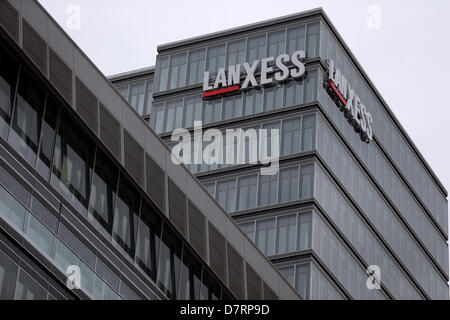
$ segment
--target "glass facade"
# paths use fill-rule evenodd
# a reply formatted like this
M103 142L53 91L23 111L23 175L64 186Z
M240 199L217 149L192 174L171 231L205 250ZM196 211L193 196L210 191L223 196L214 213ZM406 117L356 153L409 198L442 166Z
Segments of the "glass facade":
M238 166L231 164L189 165L189 170L199 178L208 192L239 224L250 240L273 261L287 281L306 299L448 299L448 205L446 192L378 93L367 80L366 76L324 15L314 14L246 27L239 31L225 32L219 37L211 35L200 41L165 45L163 54L158 56L155 74L156 92L151 127L167 141L179 117L183 127L192 131L193 119L202 121L209 128L215 125L222 131L235 128L280 129L280 167L275 175L261 175L261 164L245 163ZM290 54L298 50L306 51L305 76L297 81L291 79L271 86L264 86L209 100L201 100L202 72L209 71L210 81L220 68L257 60L286 52ZM331 59L371 114L374 139L369 143L363 142L327 93L324 84L327 68L327 59ZM170 67L172 58L187 54L187 84L179 84L176 91L169 91ZM366 285L368 265L380 266L382 286L377 290L369 290ZM250 159L252 152L245 141L244 158ZM171 110L173 103L180 105L179 115ZM255 70L256 79L260 80L260 67ZM259 134L254 139L261 141Z

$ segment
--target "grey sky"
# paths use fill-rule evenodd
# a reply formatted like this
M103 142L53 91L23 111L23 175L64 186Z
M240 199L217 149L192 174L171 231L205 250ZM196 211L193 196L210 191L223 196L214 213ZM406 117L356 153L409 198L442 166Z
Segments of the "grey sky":
M157 45L294 13L322 6L354 54L446 188L450 188L450 120L450 112L448 100L450 67L450 41L445 33L450 15L450 1L361 1L269 0L250 1L234 0L220 1L114 0L39 0L50 13L101 70L108 75L154 65ZM69 30L67 9L72 5L80 7L80 28ZM367 22L370 16L367 10L370 5L376 5L380 10L380 29L369 28Z

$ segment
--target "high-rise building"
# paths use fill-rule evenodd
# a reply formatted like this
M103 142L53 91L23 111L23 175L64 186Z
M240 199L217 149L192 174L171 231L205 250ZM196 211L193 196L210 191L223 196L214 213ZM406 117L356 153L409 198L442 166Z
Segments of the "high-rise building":
M247 235L272 262L304 299L448 299L448 211L447 192L322 9L317 9L158 46L156 68L143 69L109 77L116 87L159 136L171 147L179 146L172 138L173 129L182 128L194 132L194 121L202 121L204 134L209 129L257 129L258 135L242 135L243 149L235 138L235 145L222 151L222 163L195 163L192 156L186 165L222 207L241 227ZM263 163L250 161L255 154L261 155L261 147L262 137L280 142L279 170L273 175L262 174ZM227 154L236 161L226 163ZM236 157L240 149L242 157L241 162Z
M169 149L130 105L135 105L140 113L150 108L152 83L148 81L131 90L132 99L129 104L36 0L0 0L0 299L301 299L299 295L234 221L217 203L186 168L172 163Z

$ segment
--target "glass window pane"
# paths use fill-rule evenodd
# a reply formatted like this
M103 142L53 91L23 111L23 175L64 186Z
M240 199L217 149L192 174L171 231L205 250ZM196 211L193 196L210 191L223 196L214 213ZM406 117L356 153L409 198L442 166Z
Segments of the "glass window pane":
M190 85L198 83L201 83L203 80L203 74L205 67L205 49L198 49L200 50L191 51L189 52L188 71L188 84Z
M253 221L249 222L240 224L240 226L245 233L251 241L255 241L254 237L255 235L255 222Z
M19 86L17 94L17 98L16 107L14 111L11 128L12 129L9 135L9 141L16 151L28 162L34 166L35 164L41 127L42 115L44 111L45 96L45 92L23 71L19 81Z
M296 268L296 284L295 286L300 295L303 299L309 299L309 265L297 265Z
M261 206L265 206L275 204L277 200L277 184L278 176L279 175L276 174L272 175L260 175L259 182L259 205Z
M234 178L226 180L217 182L217 184L216 199L225 211L230 212L234 211L235 209L236 182Z
M282 31L278 31L270 33L269 32L268 39L268 57L276 57L280 54L281 54L285 52L285 30L280 30Z
M305 80L305 101L303 102L310 102L315 100L317 96L317 70L308 70L307 73Z
M266 35L264 34L265 35L258 36L251 38L248 39L247 50L247 62L251 65L254 60L256 60L264 58L266 54Z
M132 84L130 88L130 103L133 107L138 113L139 115L143 115L144 114L145 90L145 82L140 82L142 83Z
M132 185L121 176L119 186L118 195L116 199L116 204L113 223L113 239L132 257L134 256L136 229L136 224L138 220L140 201L140 196L137 190L131 186Z
M10 260L6 255L0 252L0 300L12 300L14 296L14 288L15 288L18 269L17 265Z
M290 168L280 169L280 188L279 192L280 202L292 201L298 199L298 167L294 167Z
M287 108L288 107L300 104L303 102L303 81L289 81L285 86L285 99L284 104Z
M298 50L305 50L305 26L301 26L297 27L288 29L287 34L287 46L288 54L292 54L294 52Z
M310 197L312 197L313 189L313 167L312 163L307 165L302 165L301 168L300 172L301 178L300 177L301 183L301 189L300 194L301 192L300 198L302 199Z
M158 92L162 91L167 90L167 86L169 70L169 57L165 57L157 59L157 64L155 74L156 79L157 77L157 84L156 88Z
M170 132L176 129L181 128L182 128L183 110L183 100L179 100L173 101L166 103L166 123L165 132Z
M50 167L53 156L54 144L59 108L53 100L49 96L47 102L45 109L44 121L42 125L40 153L37 162L37 169L47 180L50 172Z
M315 23L311 23L307 25L307 40L306 55L308 58L315 57L318 55L319 42L319 24L320 23L316 22Z
M4 139L6 139L8 132L11 116L14 96L17 79L18 71L18 66L3 50L0 54L0 61L3 61L0 65L0 136Z
M225 65L225 44L221 44L223 45L211 46L213 47L208 47L207 54L207 62L206 71L209 71L211 77L215 75L217 72L219 68L223 68Z
M146 115L150 113L151 112L152 102L153 84L153 80L148 80L146 84L146 100L145 107L143 113L143 115Z
M219 100L214 100L208 101L205 103L204 110L204 121L203 121L205 124L215 122L220 120L221 116L221 105L222 99L217 99Z
M185 248L185 250L183 253L183 261L181 264L180 285L179 289L178 298L180 300L199 300L200 298L201 285L202 267L201 263L194 259L194 255Z
M245 105L244 114L247 115L262 112L263 107L262 102L263 94L263 90L251 90L251 91L245 94L244 97L245 97L244 101Z
M88 213L88 218L100 232L102 232L107 238L112 234L113 222L113 214L114 210L113 207L115 202L118 179L118 170L99 149L98 152L93 178Z
M267 256L273 255L275 248L275 217L270 219L262 220L256 222L256 243L259 249Z
M157 215L153 208L145 201L142 201L142 205L138 229L136 249L136 262L155 282L156 278L156 260L158 256L158 252L160 243L161 223L161 219Z
M152 125L153 130L158 134L164 132L164 117L165 111L164 106L161 102L161 104L156 104L152 106L152 110L153 109L151 113Z
M277 85L270 87L266 87L264 90L264 110L267 111L282 107L282 102L283 86L279 85Z
M297 237L298 245L297 243L298 250L303 250L308 249L310 248L311 228L311 213L301 213L299 214L298 223L298 227L297 231L298 233Z
M284 267L279 269L279 271L281 274L286 280L286 281L294 287L294 266L290 266L288 267Z
M283 253L295 251L296 247L296 224L297 214L292 214L294 215L282 216L277 218L277 254L281 254Z
M238 182L238 210L244 210L256 207L256 200L257 178L257 174L249 176L243 177L239 177Z
M186 70L186 59L187 55L186 53L182 53L177 55L172 55L170 61L170 84L169 89L180 88L178 87L184 86L185 82Z
M281 154L284 155L296 153L300 151L300 118L296 118L283 121L282 136L282 150Z
M76 127L74 127L73 122L64 116L61 116L61 121L56 139L51 180L52 185L60 191L66 199L72 203L76 208L82 212L86 212L90 191L90 185L94 154L94 143ZM77 131L76 135L72 134Z
M245 49L246 43L245 39L228 43L227 52L227 65L229 66L233 65L242 64L245 62Z
M26 232L30 240L38 247L49 256L51 256L55 237L38 219L33 216L34 215L29 214L28 225Z
M315 145L315 114L311 115L303 116L302 125L302 151L308 151L313 149Z
M15 291L14 300L46 300L47 294L46 290L40 285L32 278L22 270L20 270L19 275L17 282Z
M189 128L194 126L194 121L201 121L202 119L202 110L203 104L202 100L200 96L196 97L185 98L185 113L184 126L185 128Z
M22 204L17 200L5 189L0 185L0 215L4 218L11 224L15 226L20 230L24 230L25 217L28 213Z
M239 95L235 95L227 97L223 99L223 115L222 119L227 119L236 118L242 115L242 96L240 93Z
M122 95L124 99L128 101L128 95L129 89L129 85L127 85L123 86L117 87L117 89L121 95Z
M167 225L164 225L163 230L162 241L161 241L158 267L157 286L171 299L175 300L178 286L180 265L181 259L182 243L178 237L169 229Z

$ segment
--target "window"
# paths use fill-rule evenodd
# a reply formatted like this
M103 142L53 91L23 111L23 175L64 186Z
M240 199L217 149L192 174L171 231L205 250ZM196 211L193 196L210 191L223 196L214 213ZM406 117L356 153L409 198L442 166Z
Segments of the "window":
M156 261L160 244L161 223L161 218L158 217L154 210L146 201L142 201L142 205L138 228L136 248L136 261L140 268L155 281L156 279Z
M0 54L0 61L3 61L0 65L0 136L5 139L7 138L8 132L12 111L13 102L18 72L18 65L6 55L3 51Z
M170 63L170 79L169 83L170 83L169 89L173 89L178 88L182 86L184 86L185 82L186 70L186 52L181 54L171 56Z
M309 265L296 265L296 282L295 287L298 292L303 299L309 299Z
M301 188L300 193L300 198L302 199L312 197L313 193L313 167L312 163L307 165L302 165L300 171Z
M317 70L309 70L311 71L307 71L307 75L305 79L305 101L303 102L310 102L315 100L317 96Z
M290 168L280 169L280 185L279 196L280 202L292 201L298 199L298 167L294 167Z
M32 278L22 270L19 270L19 276L17 282L14 296L14 300L46 300L47 293L45 289Z
M311 23L307 25L307 30L306 28L307 35L307 39L306 55L308 58L315 57L318 55L319 39L319 24L320 23L316 22L315 23Z
M189 52L188 65L188 84L190 85L203 82L203 74L205 67L205 49L198 49L200 50L191 51Z
M245 38L244 40L240 40L228 43L227 54L227 65L229 66L233 65L242 64L245 62L245 51L246 43Z
M165 132L170 132L174 130L182 127L183 105L183 100L178 100L174 101L168 102L166 104L166 121Z
M296 153L300 151L300 118L293 119L283 120L282 133L282 150L281 154L284 155Z
M152 127L157 134L162 133L164 130L164 112L165 114L164 104L160 103L162 104L156 104L152 106L153 109L151 113L152 113L151 120L152 118Z
M153 80L148 80L146 84L146 102L143 114L144 115L150 114L152 105L152 101L153 85Z
M243 177L239 177L238 182L238 210L244 210L256 207L256 200L257 178L257 174L249 176Z
M53 158L54 145L59 108L53 100L52 101L48 96L45 111L44 120L42 125L41 138L41 143L39 155L37 162L37 169L44 177L47 181L50 171L51 162Z
M235 209L235 200L236 184L236 180L233 178L231 179L217 182L217 184L216 199L225 211L230 212L234 211Z
M275 217L270 219L262 220L256 222L256 243L258 247L266 256L270 256L274 254L275 246Z
M295 251L296 247L296 229L297 217L296 213L291 215L278 217L277 220L277 254L281 254L283 253Z
M183 300L190 300L188 299L199 300L200 298L201 283L202 271L202 265L197 261L193 258L193 253L189 252L186 247L183 253L183 259L181 265L180 282L180 286L178 295L178 299Z
M249 222L240 224L240 226L249 239L254 242L256 240L254 239L255 233L255 222L253 221Z
M266 142L264 145L261 141L260 145L261 149L261 154L265 156L266 154L268 157L272 156L272 145L271 141L273 137L275 140L277 136L278 137L279 143L278 145L280 146L280 137L281 139L280 132L280 128L281 122L279 121L275 121L277 122L266 123L262 125L262 129L268 130L266 132Z
M42 119L42 115L44 111L45 93L25 72L22 72L19 83L16 106L12 119L11 130L9 136L9 141L16 151L33 166L35 165Z
M312 150L315 145L315 115L313 114L311 115L303 116L302 123L302 151L307 151Z
M251 65L254 60L256 60L264 58L266 53L266 34L259 36L251 38L248 39L247 52L247 62Z
M281 274L286 280L286 281L294 287L294 266L290 266L288 267L284 267L279 269L279 271Z
M157 81L156 88L158 92L167 90L167 86L169 71L169 57L163 57L157 59L157 63L156 67L155 76L157 77Z
M294 52L298 50L305 50L305 26L301 26L289 29L288 28L287 35L287 48L288 54L292 54Z
M179 283L179 273L181 261L182 243L180 239L176 236L174 232L170 230L166 223L163 228L162 242L161 240L158 268L157 285L171 300L175 299Z
M215 189L215 182L207 182L209 183L205 183L204 186L205 188L212 197L214 198L215 192L214 193Z
M204 124L215 122L220 120L221 114L221 105L222 99L217 99L219 100L214 100L208 101L205 103L204 110Z
M16 282L18 269L17 265L12 262L6 255L0 252L0 300L12 300L14 295L14 289Z
M267 111L282 107L282 102L283 86L279 85L276 85L271 87L266 87L264 90L264 110Z
M140 196L138 192L125 178L121 176L114 214L113 227L113 239L132 257L134 256L136 231L135 229L139 214Z
M258 202L260 206L265 206L273 204L275 204L277 200L277 184L278 176L279 175L276 174L272 175L260 175L259 182L259 200Z
M194 126L194 121L201 121L202 117L202 108L203 104L202 100L200 96L196 97L185 98L185 111L184 126L185 128L189 128Z
M66 199L82 212L86 212L90 191L91 175L93 167L94 152L95 148L91 140L76 128L70 120L64 116L61 116L59 130L56 139L51 180L52 185L60 191ZM77 131L76 135L72 134Z
M124 99L128 101L129 85L127 85L123 86L117 87L117 89L121 95L122 95Z
M210 72L210 76L211 76L217 72L219 68L223 68L225 65L225 44L221 44L223 45L212 46L214 47L208 47L207 54L207 65L206 70Z
M311 213L300 213L298 219L298 224L297 233L298 231L297 240L297 246L298 250L302 250L309 249L311 244L310 245L311 231Z
M240 94L238 95L234 95L223 99L223 115L222 119L228 119L235 118L241 116L242 112L242 95Z
M262 110L263 104L262 106L263 91L261 90L251 90L251 91L245 94L244 104L245 104L244 114L247 115L258 113L263 111Z
M144 114L145 90L145 82L140 82L142 83L138 83L131 85L130 90L130 103L140 116Z
M106 156L102 152L98 151L96 163L93 178L88 213L88 219L104 234L108 237L108 236L112 234L114 205L115 203L118 178L118 170L111 164Z
M284 53L285 51L285 32L283 29L282 31L278 31L270 33L269 32L268 39L268 51L267 56L270 57L276 57L280 54Z
M288 107L300 104L303 102L303 81L290 81L284 86L285 90L285 97L284 106Z

